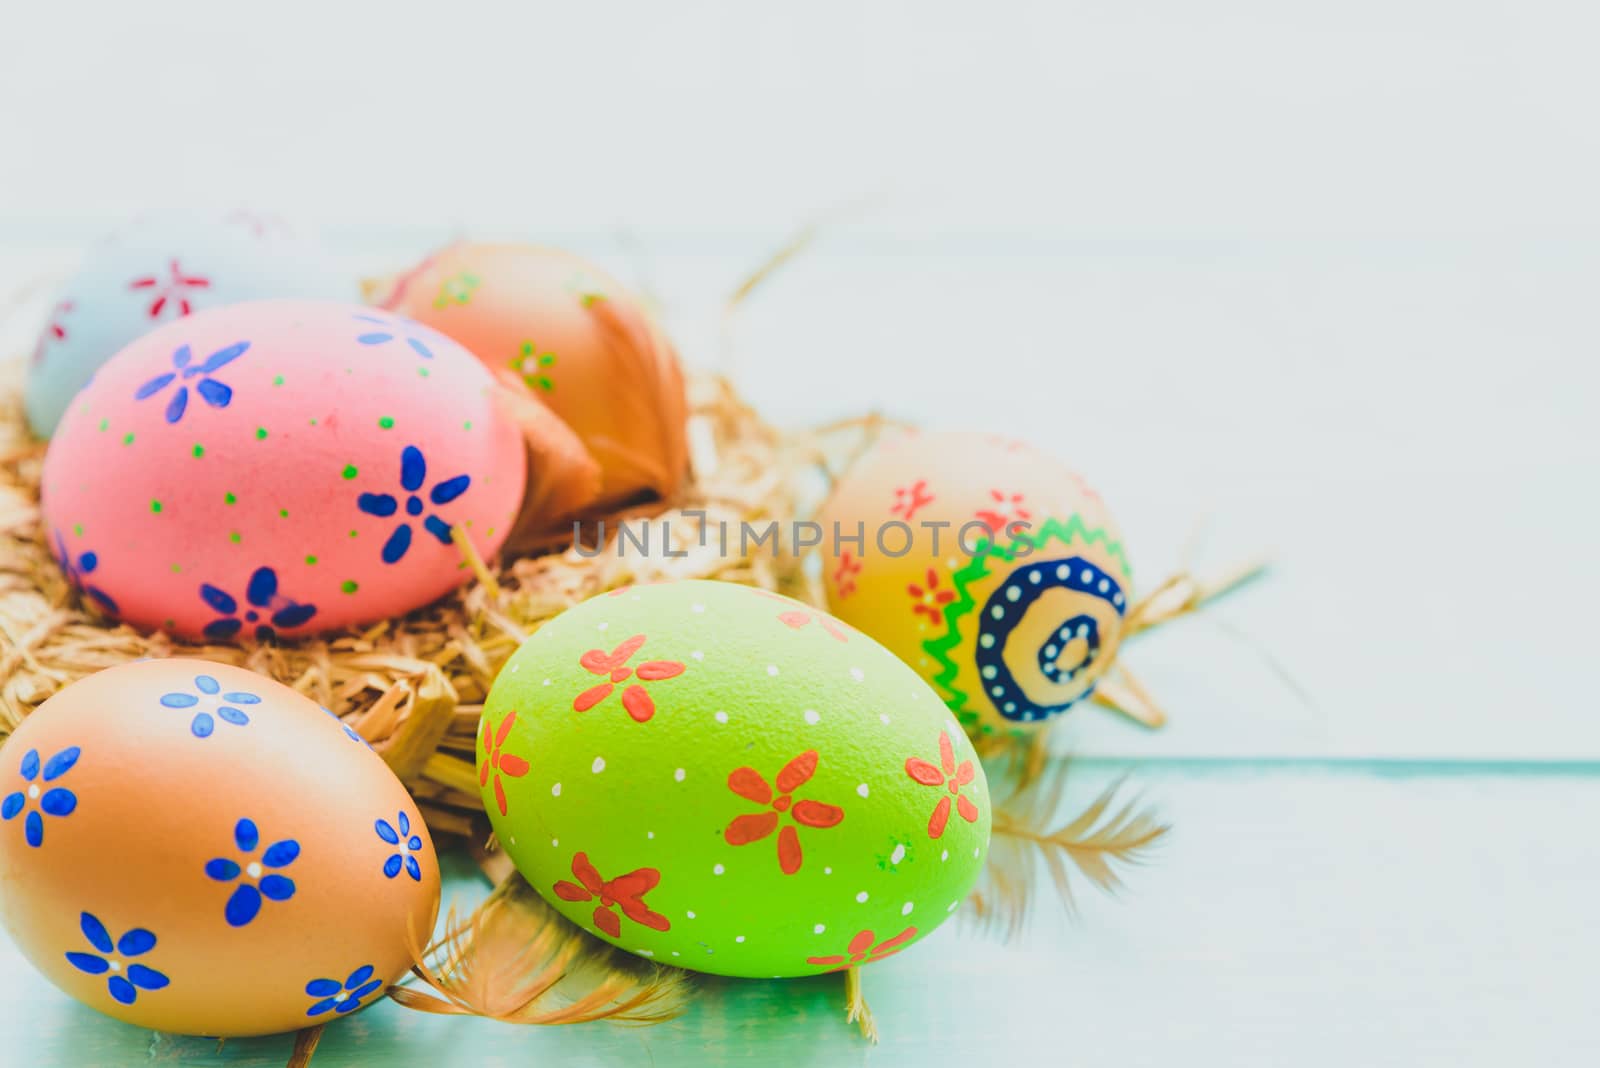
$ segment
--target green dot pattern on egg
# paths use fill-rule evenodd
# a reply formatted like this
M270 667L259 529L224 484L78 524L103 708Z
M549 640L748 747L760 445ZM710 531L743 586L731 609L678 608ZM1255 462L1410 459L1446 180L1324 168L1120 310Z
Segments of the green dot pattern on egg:
M477 757L483 796L499 842L531 885L567 917L624 950L673 965L718 974L755 977L803 976L883 959L929 933L955 911L979 876L988 851L991 810L985 777L968 740L939 698L915 673L874 641L818 610L773 594L729 583L689 581L627 588L586 601L546 624L513 655L491 689L480 730Z

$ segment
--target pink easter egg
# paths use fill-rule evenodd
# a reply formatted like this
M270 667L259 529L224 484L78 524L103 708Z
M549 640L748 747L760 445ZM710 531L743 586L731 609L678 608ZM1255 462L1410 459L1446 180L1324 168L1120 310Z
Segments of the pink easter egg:
M522 500L527 460L520 432L483 365L459 344L408 319L355 305L305 300L247 302L194 314L146 333L107 362L72 402L49 447L43 474L43 512L51 544L65 573L102 612L133 624L213 639L291 637L402 614L444 595L470 575L451 534L458 527L486 559L508 535Z

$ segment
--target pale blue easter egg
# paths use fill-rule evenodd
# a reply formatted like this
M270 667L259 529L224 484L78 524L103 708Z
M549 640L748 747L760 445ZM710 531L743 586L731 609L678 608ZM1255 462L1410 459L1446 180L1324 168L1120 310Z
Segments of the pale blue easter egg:
M271 214L240 210L231 212L153 214L135 219L88 250L75 274L64 285L34 350L24 395L27 418L36 435L51 435L74 396L89 382L98 368L126 345L156 327L204 309L248 300L291 297L359 300L358 285L314 238Z

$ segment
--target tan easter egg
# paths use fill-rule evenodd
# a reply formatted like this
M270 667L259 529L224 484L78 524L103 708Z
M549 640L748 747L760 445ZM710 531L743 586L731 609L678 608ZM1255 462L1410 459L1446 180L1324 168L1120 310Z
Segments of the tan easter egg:
M0 919L22 952L51 982L86 1005L137 1026L185 1034L236 1036L287 1031L339 1018L382 997L432 931L440 896L438 860L416 807L395 775L355 732L298 692L243 668L195 660L141 660L99 672L66 688L25 718L0 751Z

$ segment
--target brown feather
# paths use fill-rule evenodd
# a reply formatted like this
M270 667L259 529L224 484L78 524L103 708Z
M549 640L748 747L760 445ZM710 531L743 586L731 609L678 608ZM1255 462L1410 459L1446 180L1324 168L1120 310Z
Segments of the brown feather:
M1102 892L1115 893L1123 886L1117 866L1143 863L1170 828L1135 798L1113 809L1113 803L1125 780L1115 781L1069 822L1051 831L1050 825L1060 808L1071 761L1061 757L1042 766L1031 779L1025 779L995 809L989 858L979 884L970 897L971 917L986 931L1014 939L1024 929L1029 915L1039 867L1042 863L1065 911L1075 912L1071 873L1074 869Z
M670 1019L682 1013L692 992L687 972L655 964L626 953L584 932L555 911L517 874L504 881L472 914L462 919L452 907L442 936L425 949L413 946L413 973L427 989L414 986L390 987L389 997L408 1008L437 1014L481 1016L513 1024L554 1025L607 1020L624 1023L651 1024Z

